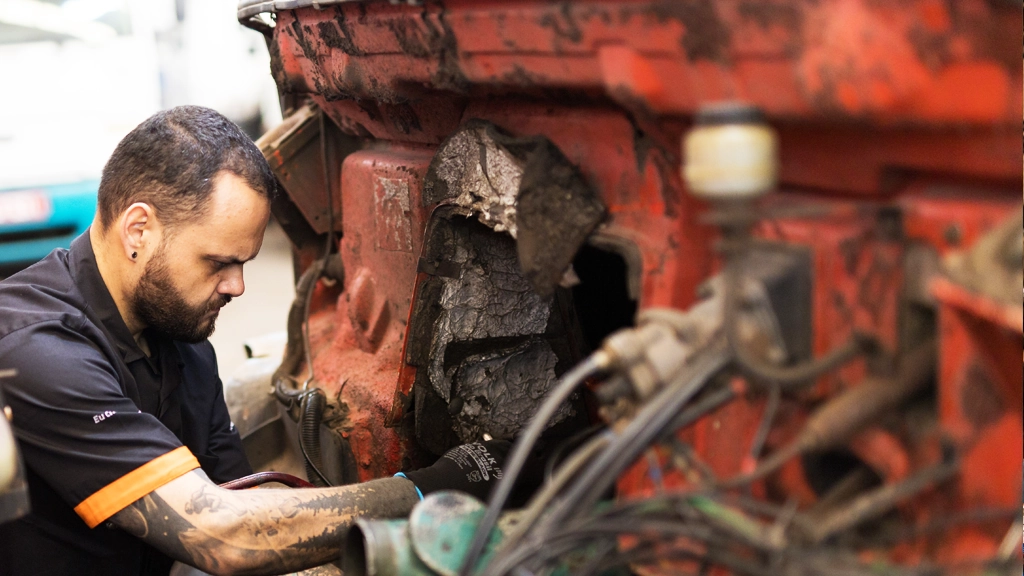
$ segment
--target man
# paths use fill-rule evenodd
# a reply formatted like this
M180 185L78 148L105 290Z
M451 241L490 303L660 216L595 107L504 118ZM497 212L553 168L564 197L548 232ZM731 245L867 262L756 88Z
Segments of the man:
M180 107L154 115L124 138L104 168L94 224L66 250L57 250L33 266L0 283L0 367L18 369L18 377L3 384L28 474L33 513L0 529L0 574L166 574L175 559L212 573L276 574L317 566L337 559L345 530L358 515L398 516L407 514L420 497L414 482L402 477L377 480L357 486L324 489L227 491L216 484L252 473L225 407L212 346L208 343L220 308L244 291L242 266L259 252L276 183L260 151L235 125L214 111L198 107ZM423 490L463 486L455 460L442 458L436 466L410 474ZM492 444L479 448L500 460L506 447Z

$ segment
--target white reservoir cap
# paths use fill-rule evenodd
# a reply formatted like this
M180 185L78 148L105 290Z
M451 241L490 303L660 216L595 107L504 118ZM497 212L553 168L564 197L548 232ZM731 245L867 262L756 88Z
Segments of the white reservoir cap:
M691 193L698 197L709 200L736 200L753 199L773 189L776 185L778 166L778 147L776 133L766 124L759 108L740 102L724 102L702 106L695 118L695 125L685 136L683 142L683 176Z

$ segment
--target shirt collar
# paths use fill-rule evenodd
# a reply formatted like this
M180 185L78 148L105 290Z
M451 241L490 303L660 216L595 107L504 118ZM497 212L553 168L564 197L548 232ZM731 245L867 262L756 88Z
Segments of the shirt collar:
M110 336L119 350L126 364L145 357L124 321L98 269L90 237L89 229L73 241L70 248L71 271L76 283L84 298L87 305L92 311Z

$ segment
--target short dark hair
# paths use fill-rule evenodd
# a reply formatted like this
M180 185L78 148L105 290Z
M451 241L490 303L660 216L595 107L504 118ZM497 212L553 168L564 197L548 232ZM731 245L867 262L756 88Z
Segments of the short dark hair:
M243 179L252 189L272 201L276 192L276 180L262 153L251 139L235 124L214 110L198 106L180 106L152 115L122 139L104 167L98 193L97 208L102 229L107 229L120 213L136 202L144 202L152 206L161 222L170 227L201 214L205 209L212 191L215 176L222 171L228 171Z

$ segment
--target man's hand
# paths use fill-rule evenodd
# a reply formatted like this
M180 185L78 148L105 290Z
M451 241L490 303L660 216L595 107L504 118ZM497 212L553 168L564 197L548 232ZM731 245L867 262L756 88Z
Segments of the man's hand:
M404 473L424 495L441 490L456 490L465 492L483 501L487 500L493 486L499 482L503 476L503 466L511 446L511 442L500 440L491 440L462 445L451 449L429 467Z
M389 478L336 488L310 489L269 489L234 491L223 489L212 483L201 470L195 470L165 484L111 517L111 522L174 558L212 574L278 574L315 567L338 559L349 527L359 516L398 517L407 515L418 500L412 483L402 478Z

